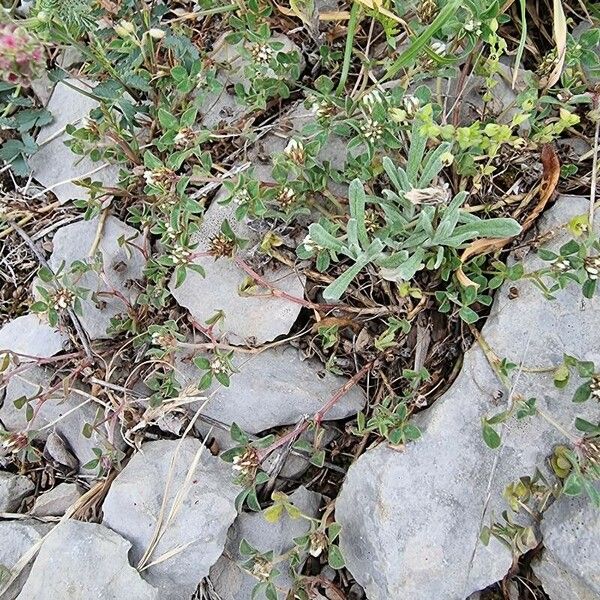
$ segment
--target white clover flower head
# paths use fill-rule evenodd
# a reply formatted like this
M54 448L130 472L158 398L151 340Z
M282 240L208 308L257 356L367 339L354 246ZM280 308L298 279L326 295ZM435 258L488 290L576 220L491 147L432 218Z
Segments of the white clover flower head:
M444 42L438 41L434 41L431 45L431 50L439 56L443 56L446 54L447 50L447 46Z
M361 101L364 106L368 111L372 111L375 106L384 102L384 98L379 90L376 89L369 92L362 97Z
M156 185L156 180L154 172L151 170L146 170L143 175L144 179L148 185Z
M383 137L384 128L382 124L374 120L367 116L361 126L361 130L364 136L368 141L373 142L377 141Z
M311 237L308 233L303 240L302 244L308 252L312 252L314 253L324 249L321 245L317 244Z
M65 288L61 288L56 291L52 298L53 304L55 310L63 310L71 306L75 298L75 296L73 292Z
M227 373L228 369L227 365L221 358L217 357L216 356L211 363L211 371L216 374L221 373Z
M598 280L600 273L600 257L587 257L584 261L584 268L590 280Z
M158 40L162 39L166 36L166 32L164 30L157 28L152 28L148 30L148 35L152 38Z
M298 164L304 163L305 155L304 145L299 141L291 137L283 152L284 154L294 162Z
M420 101L415 95L408 94L403 97L402 103L407 115L410 117L414 116L420 107Z
M570 270L571 266L570 262L566 259L561 257L559 257L553 261L552 262L552 267L556 270L560 272L566 272Z
M388 110L388 115L392 121L397 122L395 123L401 124L405 123L408 117L407 111L404 109L393 107Z
M232 197L232 202L237 205L242 205L251 201L251 197L247 189L239 189Z
M171 253L172 258L175 263L181 265L189 263L193 252L189 249L177 243L174 247Z
M118 25L114 26L115 33L121 37L127 37L133 35L135 31L135 25L129 21L125 20L121 20Z
M258 43L253 45L250 49L250 53L254 60L259 63L268 64L271 59L274 55L274 50L267 44L262 44Z
M91 130L94 126L93 122L89 117L85 116L80 120L80 128L87 130Z
M481 22L472 18L471 18L464 24L464 28L467 32L471 32L480 33L480 30Z

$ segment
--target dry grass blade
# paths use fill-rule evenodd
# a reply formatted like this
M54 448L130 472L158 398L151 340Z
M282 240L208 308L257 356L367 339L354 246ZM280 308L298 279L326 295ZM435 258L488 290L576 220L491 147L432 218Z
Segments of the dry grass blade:
M167 508L168 499L176 462L183 442L204 408L211 399L207 398L198 409L191 420L183 434L172 456L164 492L163 499L153 535L147 548L140 560L137 567L140 572L158 561L167 560L163 558L151 563L149 561L158 544L179 511L188 492L196 469L202 454L206 446L204 442L196 453L189 467L184 481L174 497L172 505L166 518L165 515Z
M539 191L539 201L523 223L522 232L528 231L543 211L557 186L560 175L560 162L553 145L547 144L542 147L541 158L543 169L543 176ZM469 259L482 254L500 250L508 244L513 238L501 238L499 239L482 239L472 242L463 252L460 258L461 266L456 272L457 279L463 287L473 286L477 288L480 287L465 274L462 267Z
M567 32L567 25L564 11L561 0L553 0L553 34L556 47L556 53L555 65L544 83L544 88L549 88L555 84L559 79L563 68L566 54Z

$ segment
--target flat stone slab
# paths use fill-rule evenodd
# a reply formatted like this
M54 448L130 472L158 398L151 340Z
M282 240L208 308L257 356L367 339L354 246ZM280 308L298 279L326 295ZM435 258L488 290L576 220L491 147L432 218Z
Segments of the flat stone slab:
M208 129L213 129L218 126L231 127L243 126L252 112L249 107L243 104L236 96L231 87L238 82L248 89L251 83L243 71L249 64L249 60L240 53L242 42L234 45L227 43L226 38L228 34L224 34L215 41L215 49L211 55L211 60L218 65L216 78L222 87L221 90L207 94L201 105L202 125ZM277 34L267 41L280 43L284 45L279 52L288 52L297 51L304 65L301 49L285 35ZM271 71L272 77L276 74Z
M79 127L83 119L88 117L89 113L99 105L97 101L69 86L71 86L93 94L93 82L73 79L68 79L55 85L47 107L54 117L52 122L41 129L36 141L40 148L28 161L35 179L44 186L51 189L58 199L63 204L71 200L88 200L88 191L72 182L75 180L89 177L94 181L100 181L104 187L115 187L118 182L119 166L101 162L93 162L89 157L74 154L64 142L70 138L65 132L65 128L69 123Z
M41 517L54 516L63 516L68 509L81 497L82 492L76 483L61 483L52 489L42 494L36 499L33 507L30 513L33 516Z
M52 529L52 525L43 523L33 519L22 519L24 520L4 521L0 522L0 538L2 542L0 546L0 565L9 571L12 577L13 569L19 560ZM32 567L29 563L18 575L15 580L7 589L3 591L8 578L0 580L0 597L4 600L13 600L17 597L23 586Z
M26 477L8 472L0 471L0 513L5 512L13 512L17 511L23 499L31 494L36 487L31 480Z
M3 351L8 350L20 355L27 355L36 358L49 358L61 352L68 342L68 338L35 314L29 314L17 318L5 324L0 330L0 356Z
M60 445L60 440L64 441L64 448L55 449L53 458L70 468L74 466L78 470L76 465L67 464L67 459L62 459L63 453L68 456L72 453L80 468L96 457L92 448L108 449L114 445L121 447L122 441L117 431L112 438L104 426L96 428L89 439L82 434L85 423L94 424L98 405L85 396L72 390L65 398L61 387L43 401L31 423L27 421L25 404L20 409L13 403L22 397L33 398L43 389L49 389L52 375L51 371L33 365L32 368L14 375L6 386L4 402L0 408L0 421L8 432L23 432L29 427L36 439L47 440L50 434L59 435L59 442L55 439L54 448ZM31 400L31 404L35 411L38 400Z
M233 363L237 371L232 375L230 387L216 386L202 394L207 396L214 392L202 413L227 424L235 423L247 432L257 433L276 426L296 424L304 414L311 416L323 406L348 380L327 372L317 360L302 360L297 350L290 346L279 346L253 355L241 354L234 356ZM355 414L365 405L365 395L359 386L353 386L325 416L326 420L343 419ZM191 362L194 353L180 354L176 363L176 377L183 387L196 388L203 373Z
M77 279L77 285L90 291L87 298L82 301L83 314L80 318L82 325L92 340L112 337L107 332L112 318L127 311L127 304L115 294L113 290L124 296L129 302L133 303L138 294L134 281L142 279L146 261L141 251L131 245L120 245L118 240L124 238L139 247L146 247L138 231L112 216L108 216L104 223L96 252L102 256L103 279L95 272L86 272ZM89 256L98 232L99 219L95 218L89 221L80 221L65 226L58 230L53 239L53 251L48 262L55 271L64 263L67 269L76 261L84 261L94 263L94 257Z
M197 257L194 262L204 268L206 277L188 269L186 280L180 287L175 287L175 279L171 280L169 289L178 303L189 310L193 318L202 324L222 309L226 316L215 328L215 333L226 336L232 344L243 344L247 342L264 343L289 332L301 310L301 305L286 299L274 297L270 291L257 285L251 293L241 293L240 288L248 276L243 269L226 257L216 259L211 256ZM225 206L217 203L226 195L222 190L216 197L207 211L202 224L193 241L199 243L195 252L209 252L211 238L219 233L222 223L227 220L236 235L250 241L250 246L259 242L259 236L244 222L237 221L234 214L236 206L232 204ZM304 294L305 276L285 266L264 273L265 280L287 294L301 299ZM246 258L246 253L242 251L240 256Z
M263 513L243 513L236 520L229 531L224 553L210 571L210 578L216 591L222 600L249 600L252 596L252 590L259 581L240 567L245 560L239 551L240 542L244 539L261 552L273 551L276 558L294 547L293 539L306 534L310 529L310 523L304 518L292 519L285 512L280 520L270 524L264 517ZM317 516L321 495L300 486L290 497L290 501L306 515L313 518ZM280 573L274 582L282 594L293 585L289 572L289 560L276 564Z
M544 547L541 556L532 562L533 571L540 580L544 590L551 600L598 600L600 596L600 510L592 505L588 497L571 498L563 496L544 513L541 525Z
M54 600L61 598L72 600L88 600L95 598L106 600L121 600L125 597L140 600L156 600L160 598L158 591L142 579L137 571L128 562L128 552L131 544L111 530L99 524L70 520L59 524L48 534L43 543L26 582L17 600Z
M151 543L158 526L163 531L141 574L148 582L158 588L161 600L178 600L191 597L199 583L222 553L228 530L237 515L233 501L241 489L232 483L233 474L229 465L214 456L195 438L187 438L180 444L180 440L163 440L144 444L141 451L135 454L112 484L103 505L104 524L122 535L132 543L131 560L137 566ZM199 455L199 462L186 484L186 477ZM167 486L166 500L160 517Z
M493 451L486 446L481 435L481 419L501 412L506 406L508 394L498 403L495 395L502 387L478 344L465 354L462 371L450 389L416 420L424 436L400 452L383 444L367 452L351 467L336 503L336 519L343 527L339 541L349 569L371 600L396 598L458 600L501 579L512 564L509 550L493 537L486 548L478 539L483 526L501 517L502 511L508 508L501 494L507 484L543 468L554 446L566 440L539 416L509 421L502 430L503 446ZM506 285L499 290L491 314L483 330L483 337L498 356L531 368L561 364L564 353L600 363L600 297L586 300L575 286L561 292L554 301L546 301L531 283L523 281L509 284L519 292L515 300ZM537 398L537 405L576 437L574 416L598 420L598 406L570 402L578 381L563 391L554 387L551 373L522 372L514 393ZM560 197L542 221L541 232L556 229L574 216L587 213L589 200L577 197ZM526 271L542 263L534 255L525 258ZM567 240L562 232L549 245L556 248Z

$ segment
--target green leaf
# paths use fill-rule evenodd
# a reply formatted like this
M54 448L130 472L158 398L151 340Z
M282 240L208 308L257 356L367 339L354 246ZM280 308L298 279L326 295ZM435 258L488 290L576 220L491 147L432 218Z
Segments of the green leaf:
M324 464L325 460L325 450L319 450L313 454L310 459L310 463L320 468L322 468Z
M255 554L256 552L254 548L243 538L240 542L239 549L240 554L243 556L251 556Z
M337 252L341 252L344 248L341 242L327 231L325 229L320 223L314 223L309 226L309 234L311 239L317 244L331 250Z
M348 193L350 216L356 220L357 228L358 240L363 250L366 250L369 244L369 240L365 224L365 214L366 196L362 182L358 179L354 179L350 184Z
M330 542L334 542L337 538L342 528L342 526L336 522L334 522L328 527L327 532L327 536Z
M164 129L169 130L179 130L179 122L177 118L169 112L163 108L159 108L158 113L158 118L161 125Z
M575 427L580 431L596 435L600 435L600 425L592 423L580 417L576 417L575 422Z
M462 307L459 311L459 315L462 320L469 324L475 323L479 318L478 314L470 308L465 306L466 307Z
M569 496L577 496L581 494L583 490L583 482L581 474L580 474L575 471L573 471L568 477L564 483L563 488L563 493Z
M334 569L342 569L345 565L345 560L338 546L334 544L329 546L328 557L328 565Z
M595 366L594 362L590 361L577 361L576 365L579 376L583 378L592 377L595 372Z
M485 526L484 526L480 534L480 540L484 546L488 546L491 536L491 531L489 527Z
M565 364L561 365L555 370L553 378L555 387L562 389L568 385L570 374L569 368Z
M149 169L158 169L163 166L162 162L151 152L147 149L144 154L144 166Z
M261 485L268 482L269 481L269 477L267 473L263 471L259 471L256 476L256 477L255 481L256 485Z
M482 426L482 432L483 438L487 446L492 449L497 449L501 444L501 439L499 434L484 420Z
M588 400L591 394L591 387L589 381L578 387L574 394L572 401L576 403L580 403L584 402Z
M421 436L421 432L419 428L411 424L407 424L404 428L403 432L406 439L411 441L419 439Z
M38 301L33 303L30 307L31 312L37 313L41 313L46 311L47 309L47 304L42 301Z
M323 294L324 299L328 301L339 300L353 280L370 261L362 255L355 264L350 267L336 279L324 289Z
M275 523L279 521L282 515L285 507L281 504L274 504L263 511L263 515L266 521L270 523Z
M21 134L35 127L40 127L49 123L53 120L52 113L45 109L25 109L17 113L15 120L18 129Z
M193 360L194 365L199 368L199 369L204 370L210 369L211 365L210 360L204 357L195 357Z
M219 373L215 373L215 377L219 383L225 387L229 387L230 383L230 377L227 373L221 372L217 372Z
M236 424L238 423L232 422L230 429L230 435L232 439L236 442L240 444L245 444L248 442L249 438L245 432Z
M435 34L455 15L457 10L461 4L461 0L454 0L447 3L437 14L437 15L430 25L425 29L413 40L408 49L401 53L400 55L388 70L385 76L384 80L388 80L398 73L402 69L407 66L412 64L416 59L425 49Z
M469 234L469 238L496 238L513 237L520 234L522 230L521 226L516 220L509 218L490 218L492 219L481 220L456 227L454 235L461 236Z

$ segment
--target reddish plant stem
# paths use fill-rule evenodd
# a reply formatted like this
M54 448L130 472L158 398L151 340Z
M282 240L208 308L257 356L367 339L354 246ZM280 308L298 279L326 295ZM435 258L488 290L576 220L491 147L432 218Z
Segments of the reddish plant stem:
M4 375L0 377L0 385L6 384L13 376L30 369L33 367L58 362L65 360L69 360L73 358L79 358L82 356L82 352L75 352L55 357L40 358L27 355L14 353L7 351L10 354L14 354L20 358L24 358L28 359L27 362L23 363L14 369L9 371ZM2 354L1 349L0 354Z
M365 364L357 373L335 392L331 398L312 416L312 419L305 419L301 422L292 430L274 442L274 443L258 452L258 461L263 462L272 452L290 442L292 442L305 431L307 430L312 421L319 426L324 417L347 392L353 387L370 371L373 366L375 361L374 360Z
M281 290L266 280L246 263L243 259L238 256L234 256L234 262L254 280L262 286L270 290L273 296L278 297L311 309L318 310L329 310L335 308L339 308L337 305L317 304L303 298L299 298L291 295Z
M45 401L49 398L51 394L60 388L64 387L65 381L70 380L72 383L86 367L92 364L91 361L85 360L68 375L63 379L62 379L56 384L41 394L37 396L37 400L36 406L35 406L32 418L28 423L25 431L29 431L33 423ZM30 399L31 400L36 398L35 396Z

